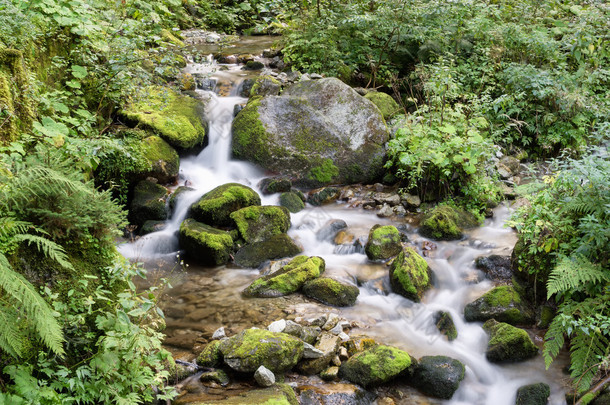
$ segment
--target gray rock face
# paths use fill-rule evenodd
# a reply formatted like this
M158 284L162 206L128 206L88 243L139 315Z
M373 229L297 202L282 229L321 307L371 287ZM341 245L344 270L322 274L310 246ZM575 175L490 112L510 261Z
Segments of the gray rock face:
M254 372L254 377L256 381L260 386L265 387L269 387L275 384L275 375L268 369L262 365Z
M381 114L374 104L337 79L330 78L312 81L303 81L286 88L281 96L270 96L251 101L238 115L233 124L233 156L255 162L269 170L296 177L298 183L311 186L336 183L372 182L380 176L385 156L385 144L389 138L389 132Z

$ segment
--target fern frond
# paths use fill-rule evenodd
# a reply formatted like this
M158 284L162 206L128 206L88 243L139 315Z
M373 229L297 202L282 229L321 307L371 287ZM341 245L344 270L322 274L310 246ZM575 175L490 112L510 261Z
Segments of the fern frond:
M46 238L36 235L20 234L13 237L16 242L25 242L29 245L34 244L40 252L41 252L47 257L55 261L65 268L72 270L73 268L63 248L58 244Z
M16 358L20 357L22 354L24 346L22 342L23 337L16 321L18 315L10 304L0 301L0 349L12 356Z
M599 364L604 357L608 355L608 339L598 330L592 330L587 333L581 330L577 330L574 337L571 340L571 374L572 378L577 379L577 389L579 393L588 390L599 368Z
M0 238L8 238L16 234L26 233L32 225L31 223L25 221L21 221L9 216L0 217Z
M4 255L0 253L0 288L9 298L17 303L19 308L26 313L26 320L33 328L39 337L46 346L57 355L63 355L64 351L62 346L63 340L63 334L61 326L55 318L55 314L49 306L32 285L20 274L14 271Z
M597 283L610 280L610 276L603 270L602 266L593 263L583 256L579 255L575 257L563 257L551 272L548 279L547 286L547 298L549 298L554 294L566 292L570 290L575 291L581 291L588 283Z
M543 355L546 368L548 369L555 358L563 347L565 342L566 324L566 320L563 314L558 314L551 323L544 337Z

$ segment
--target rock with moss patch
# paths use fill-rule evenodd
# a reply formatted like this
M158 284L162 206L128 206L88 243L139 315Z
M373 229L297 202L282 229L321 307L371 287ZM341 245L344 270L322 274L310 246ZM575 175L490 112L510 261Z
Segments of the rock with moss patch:
M456 339L458 335L458 333L451 315L449 312L437 311L434 315L434 322L440 333L446 336L448 341L452 341Z
M340 189L333 187L326 187L314 190L309 193L307 198L307 202L315 206L319 206L331 203L336 201L340 196Z
M277 384L272 387L244 392L224 399L188 402L192 405L249 405L253 404L268 405L300 405L293 390L288 384Z
M292 213L297 213L304 209L305 205L298 193L294 192L285 192L280 195L279 201L281 206L286 208Z
M531 384L520 387L517 391L516 401L515 404L518 405L547 405L550 394L550 388L548 384L542 383L534 383L536 384Z
M141 141L139 148L147 166L146 175L156 178L161 183L165 184L175 182L178 176L180 162L178 154L170 145L161 138L157 136L149 136Z
M325 271L325 261L319 257L298 256L274 273L264 276L254 281L244 292L245 296L256 297L277 297L287 295L295 292L301 289L305 283L318 277Z
M232 337L221 341L219 348L223 356L224 362L235 371L253 373L262 365L275 373L283 373L294 367L303 358L304 344L299 338L283 333L276 333L261 329L247 329Z
M205 224L198 222L193 219L187 219L180 225L179 238L179 242L182 249L186 250L187 254L195 259L203 265L210 266L216 266L228 263L233 247L233 240L228 232L217 229Z
M263 194L266 195L277 193L287 192L291 191L292 183L289 179L285 178L264 178L258 185L258 186Z
M221 366L223 362L222 355L219 347L220 347L221 340L213 340L205 346L203 350L197 358L197 363L200 367L211 368L216 368Z
M400 233L396 227L390 225L384 226L376 225L370 230L367 244L366 242L365 250L367 257L371 260L386 260L398 254L402 251L402 247Z
M234 258L236 264L243 267L256 268L268 260L275 260L295 256L303 251L287 234L280 234L271 237L267 240L246 245L237 251Z
M356 354L340 366L340 376L349 381L367 387L378 385L389 381L408 369L412 361L410 355L405 351L389 346L380 345Z
M473 227L477 225L477 220L472 214L455 208L445 204L441 204L434 208L423 217L420 226L420 233L424 236L436 240L456 240L463 238L463 228Z
M405 247L394 260L390 268L390 283L392 291L405 297L415 302L420 302L424 294L432 285L432 273L425 259L418 254L412 247Z
M381 92L368 92L364 97L369 100L376 105L383 115L384 119L388 120L389 119L400 111L400 107L396 101L389 95L385 93Z
M181 95L168 88L151 86L145 89L135 98L130 101L120 112L121 117L128 123L151 129L156 132L170 144L175 147L185 150L203 146L207 130L207 124L203 119L204 104L199 100L186 96Z
M269 170L293 177L301 185L312 186L335 183L371 182L382 176L385 156L385 144L389 138L389 132L378 108L335 77L321 80L302 81L285 89L281 96L272 96L252 99L233 121L233 152L235 157L252 161Z
M134 196L130 206L129 215L130 222L140 227L148 220L163 220L167 219L167 214L165 204L167 194L167 190L162 186L150 181L144 180L137 184L134 191Z
M230 379L228 375L225 371L220 369L215 369L217 370L212 370L202 373L200 377L200 381L205 382L212 382L220 385L224 387L230 384Z
M262 242L275 235L286 233L290 227L290 213L286 208L275 206L249 206L230 213L230 217L236 225L242 239L248 243Z
M536 356L538 352L538 349L526 331L506 323L500 322L490 319L483 325L483 329L491 336L486 351L486 357L489 361L494 363L523 361Z
M457 360L446 356L425 356L419 360L413 372L410 382L428 396L444 399L451 399L453 395L458 388L465 375L465 368L464 364Z
M243 208L251 206L259 206L261 203L260 197L252 188L236 183L227 183L216 188L203 195L200 200L192 205L190 215L198 221L215 226L234 226L234 221L230 218L231 213Z
M276 79L271 76L265 76L259 76L254 82L249 93L250 97L254 97L275 96L279 95L281 87L281 83Z
M513 325L529 325L535 323L535 315L516 289L512 286L498 286L489 291L479 298L465 306L464 313L467 322L485 321L489 319L493 319Z
M331 278L323 277L307 282L302 289L303 294L310 298L317 300L327 305L337 306L342 307L354 305L359 294L359 290L358 287L341 283Z

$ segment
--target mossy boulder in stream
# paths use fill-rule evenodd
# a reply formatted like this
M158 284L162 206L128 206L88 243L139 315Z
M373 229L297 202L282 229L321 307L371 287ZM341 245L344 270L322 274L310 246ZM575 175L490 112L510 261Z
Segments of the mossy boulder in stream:
M367 387L378 385L389 381L399 375L404 371L411 366L412 360L409 354L402 350L388 346L380 345L356 354L341 365L339 374L343 378L351 382Z
M269 170L294 178L297 184L311 187L324 184L339 183L372 182L384 175L383 166L386 154L385 145L389 138L389 131L379 110L373 103L361 96L349 86L334 78L318 80L302 81L284 89L282 95L251 99L247 105L236 117L233 123L233 154L237 158L254 162Z
M283 373L291 369L301 360L304 350L304 343L296 337L283 333L276 333L261 329L248 329L232 337L221 341L219 348L225 363L234 370L240 372L254 373L261 365L276 373Z
M248 391L234 396L230 396L226 399L203 401L188 402L192 405L278 405L298 405L299 403L293 390L288 384L276 384L273 387Z
M211 368L216 368L221 366L223 362L222 354L220 350L220 346L221 340L213 340L205 346L203 350L197 358L197 363L200 367Z
M225 264L229 261L233 246L233 240L228 232L217 229L205 224L198 222L193 219L187 219L180 225L179 238L179 242L182 249L186 250L187 254L195 259L203 265L212 266L216 266Z
M170 145L161 138L157 136L149 136L142 140L139 146L142 155L146 162L146 175L156 178L162 183L166 184L175 182L178 176L180 161L178 154Z
M536 384L531 384L520 387L517 391L517 393L515 405L547 405L550 394L550 388L548 384L542 383L534 383ZM597 405L602 405L597 402L593 403Z
M477 225L477 220L472 214L445 204L440 204L424 215L420 224L420 233L425 237L436 240L457 240L463 237L463 228L473 227Z
M397 228L390 225L384 226L376 225L370 230L368 240L365 247L365 252L370 260L386 260L398 254L402 251L402 247L400 234Z
M382 92L378 92L372 91L367 93L364 97L369 100L376 105L383 115L384 119L388 120L393 116L400 111L400 107L396 101L389 95Z
M134 191L134 196L130 206L129 215L130 222L140 227L148 220L163 220L167 219L167 214L165 205L165 201L167 196L167 189L151 181L144 180L137 184Z
M295 192L285 192L280 195L279 202L281 206L286 208L292 213L297 213L305 208L305 204L299 194Z
M437 311L434 315L434 322L436 326L440 333L446 336L448 341L452 341L457 338L458 334L456 327L454 323L453 318L449 312L441 311Z
M275 235L286 233L290 227L290 213L286 208L275 206L250 206L238 210L230 214L230 217L235 223L242 239L248 243L262 242Z
M324 259L317 257L298 256L279 270L271 274L262 277L256 280L244 291L244 295L252 297L277 297L287 295L295 292L301 289L305 283L318 277L325 271L325 263Z
M498 322L490 318L482 327L491 337L486 350L486 357L489 361L494 363L523 361L533 357L538 353L538 349L526 331L505 323Z
M230 215L234 212L242 208L261 204L260 196L251 188L237 183L228 183L215 188L204 195L200 199L200 200L192 205L190 215L198 221L215 226L233 226L234 222Z
M420 302L424 294L432 285L432 273L425 259L418 254L412 247L405 247L394 260L390 268L390 283L392 291L405 297L415 302Z
M243 267L256 268L268 260L275 260L287 257L292 257L302 252L302 249L286 234L278 234L267 239L267 240L246 245L237 251L234 258L236 264Z
M142 91L125 106L120 112L121 117L129 123L153 130L174 147L185 150L203 146L207 130L207 124L203 119L204 106L201 101L178 93L166 87L150 86Z
M314 299L328 305L343 307L354 305L359 294L359 290L356 286L344 284L330 278L324 277L307 282L302 289L303 294L310 298Z
M535 315L515 287L506 285L496 287L489 291L479 298L472 302L466 305L464 310L465 320L469 322L484 321L491 319L508 323L512 325L529 325L535 323Z
M424 356L419 360L411 378L411 383L427 395L430 396L443 399L451 399L453 395L458 388L465 375L465 365L458 360L445 356Z

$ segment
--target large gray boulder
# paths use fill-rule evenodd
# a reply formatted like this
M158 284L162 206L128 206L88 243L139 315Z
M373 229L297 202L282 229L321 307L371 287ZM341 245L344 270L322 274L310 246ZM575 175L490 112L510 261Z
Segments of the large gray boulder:
M252 99L244 109L238 114L233 123L233 153L235 157L254 162L269 170L294 177L298 184L310 186L338 183L370 182L382 176L385 153L385 144L389 138L389 131L379 110L373 103L356 93L352 88L335 78L299 82L285 89L281 96L270 96Z

